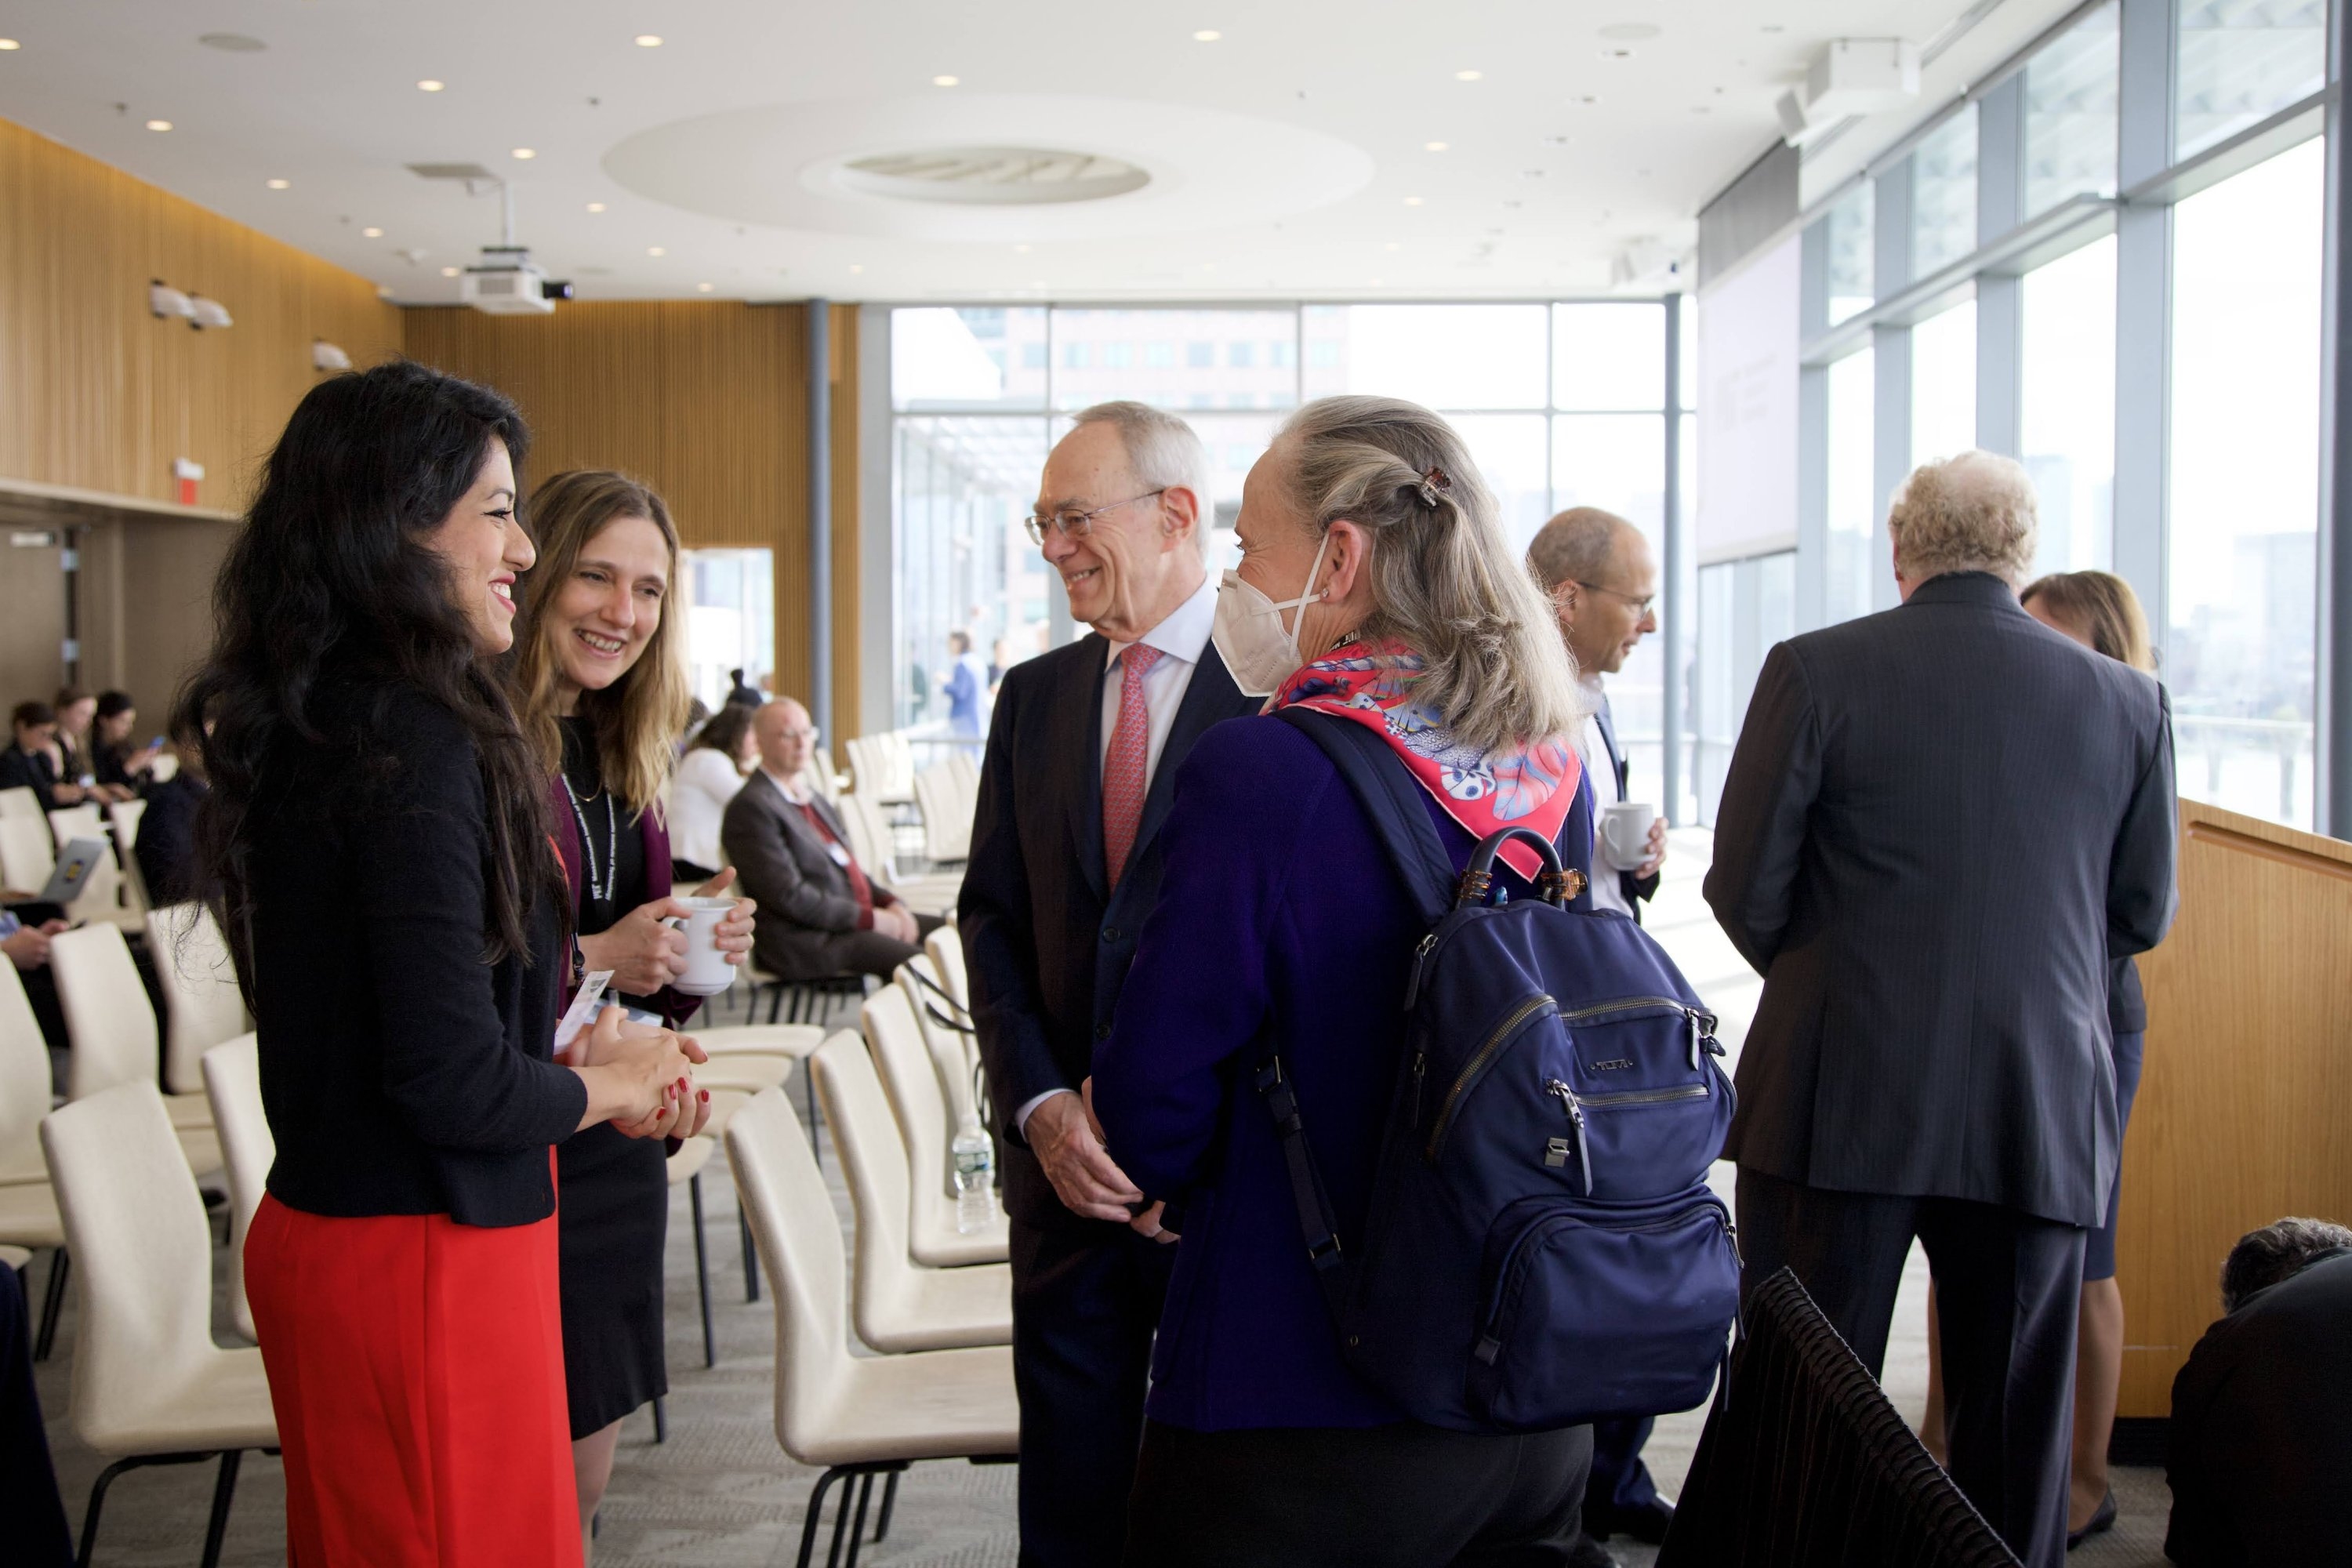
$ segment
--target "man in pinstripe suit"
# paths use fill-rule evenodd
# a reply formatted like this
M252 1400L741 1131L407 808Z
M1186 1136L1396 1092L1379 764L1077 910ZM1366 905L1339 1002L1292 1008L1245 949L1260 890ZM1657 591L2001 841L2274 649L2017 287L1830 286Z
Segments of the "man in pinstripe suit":
M2168 705L2155 680L2041 626L2016 602L2038 532L2032 486L2015 462L1974 451L1914 473L1887 519L1902 606L1781 643L1762 670L1725 784L1706 895L1726 931L1767 984L1738 1069L1740 1102L1725 1152L1738 1163L1738 1212L1750 1282L1790 1266L1855 1352L1878 1370L1903 1262L1915 1235L1927 1246L1937 1279L1951 1474L2030 1568L2057 1568L2064 1554L2076 1304L2085 1230L2100 1224L2116 1162L2117 1120L2105 1008L2108 958L2153 947L2172 917L2175 811Z

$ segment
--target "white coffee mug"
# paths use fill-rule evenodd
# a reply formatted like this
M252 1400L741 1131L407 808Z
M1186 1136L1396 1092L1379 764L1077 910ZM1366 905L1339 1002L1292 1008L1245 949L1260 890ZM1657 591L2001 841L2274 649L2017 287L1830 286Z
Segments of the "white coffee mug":
M687 939L686 971L671 983L676 991L706 997L725 992L735 981L737 966L729 963L716 944L716 927L734 907L736 900L726 898L681 898L673 900L691 911L681 925Z
M1648 837L1657 814L1651 804L1629 801L1606 805L1601 811L1599 836L1602 859L1613 870L1627 871L1637 869L1649 857Z

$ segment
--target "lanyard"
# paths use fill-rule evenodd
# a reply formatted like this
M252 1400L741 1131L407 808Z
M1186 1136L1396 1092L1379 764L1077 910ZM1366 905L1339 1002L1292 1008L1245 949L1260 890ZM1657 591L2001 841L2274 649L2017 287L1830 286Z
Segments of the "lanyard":
M602 917L609 926L613 910L617 875L616 816L609 788L600 791L605 805L607 837L601 880L589 825L580 799L567 774L562 779L580 831L585 868L586 911Z

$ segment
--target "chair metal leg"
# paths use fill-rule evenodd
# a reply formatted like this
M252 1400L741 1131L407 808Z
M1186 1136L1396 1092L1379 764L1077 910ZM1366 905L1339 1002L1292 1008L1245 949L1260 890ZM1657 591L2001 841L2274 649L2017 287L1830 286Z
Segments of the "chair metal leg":
M856 1478L852 1475L845 1477L836 1505L834 1528L828 1551L827 1568L841 1568L843 1547L848 1522L852 1496L856 1489Z
M696 1264L707 1368L715 1367L715 1341L707 1245L703 1195L698 1171L688 1182L693 1221Z
M70 1256L68 1248L61 1245L52 1251L50 1268L45 1291L43 1312L35 1344L34 1356L37 1361L47 1360L52 1349L58 1323L62 1310L70 1267Z
M810 1568L817 1528L822 1517L825 1494L837 1479L841 1479L845 1472L838 1467L827 1470L819 1478L812 1490L804 1519L801 1545L795 1568Z
M214 1457L213 1452L184 1452L124 1458L106 1467L93 1484L77 1556L77 1568L88 1568L92 1560L95 1539L105 1497L116 1477L129 1470L153 1466L200 1463ZM215 1505L217 1515L225 1517L226 1502L217 1486ZM228 1483L233 1489L234 1466L227 1468Z
M901 1471L893 1469L887 1477L883 1500L874 1540L877 1544L886 1539L893 1513Z
M860 1552L873 1486L873 1474L869 1472L861 1479L857 1489L855 1516L848 1540L848 1550L845 1568L855 1568Z
M745 1272L747 1302L757 1302L760 1299L759 1266L751 1230L746 1215L740 1207L739 1199L739 1225Z
M819 1146L818 1110L814 1084L814 1075L803 1064L802 1073L803 1082L806 1117L810 1144L813 1152Z
M666 1401L664 1396L656 1395L652 1402L652 1412L655 1429L655 1441L657 1445L667 1443Z
M217 1568L242 1458L241 1450L231 1449L222 1453L213 1500L201 1568Z

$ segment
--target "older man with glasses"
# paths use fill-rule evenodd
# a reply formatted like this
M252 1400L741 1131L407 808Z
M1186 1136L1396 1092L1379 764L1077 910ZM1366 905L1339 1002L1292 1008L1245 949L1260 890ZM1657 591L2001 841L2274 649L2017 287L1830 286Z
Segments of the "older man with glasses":
M1014 1289L1014 1374L1021 1405L1020 1563L1058 1568L1116 1563L1140 1436L1148 1365L1170 1268L1159 1211L1121 1171L1082 1100L1096 1041L1106 1037L1143 918L1157 899L1161 869L1156 841L1181 764L1205 729L1260 707L1239 690L1210 640L1217 591L1204 566L1212 505L1205 450L1182 420L1139 404L1120 401L1087 409L1048 458L1029 530L1092 635L1007 670L992 716L959 917L1000 1147Z

